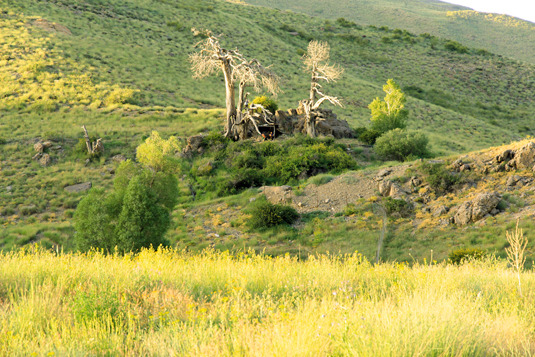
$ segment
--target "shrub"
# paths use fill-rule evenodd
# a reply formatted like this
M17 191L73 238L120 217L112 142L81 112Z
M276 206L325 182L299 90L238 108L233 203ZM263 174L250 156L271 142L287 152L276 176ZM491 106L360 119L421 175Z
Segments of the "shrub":
M466 248L462 249L458 249L453 251L449 253L448 259L450 263L455 264L461 264L464 262L474 260L481 260L486 256L486 252L478 248Z
M121 252L137 251L143 247L156 246L166 243L164 236L170 224L170 213L176 204L178 196L178 183L175 177L169 174L152 170L134 165L131 161L126 161L119 166L114 183L114 191L109 194L100 189L92 189L89 193L79 204L74 215L75 234L74 239L76 247L83 252L93 248L99 248L109 252L113 251L115 247Z
M364 127L360 127L355 130L356 131L356 135L358 139L366 144L370 145L374 145L377 139L382 134L378 131L373 129L369 129Z
M421 167L424 172L427 176L426 181L435 192L441 193L449 191L452 187L460 181L460 176L453 173L446 168L444 164L440 164L424 163Z
M417 157L423 158L428 156L429 154L427 147L428 139L423 133L399 129L395 129L388 132L377 139L374 148L377 155L386 160L391 159L401 161Z
M162 171L171 172L177 169L179 165L178 160L175 154L180 151L180 145L176 137L172 136L166 140L162 139L156 131L153 131L150 137L142 144L137 147L136 156L138 162L157 171Z
M383 200L383 203L387 214L396 216L405 217L409 216L412 212L412 205L404 200L400 199L395 199L391 197L388 197Z
M299 217L299 215L295 209L291 207L282 205L274 204L271 203L264 198L254 201L252 208L248 211L251 215L249 222L250 226L255 229L262 229L285 224L290 225L296 221Z
M278 110L278 105L275 101L270 98L266 96L260 96L255 98L252 102L252 104L258 104L262 105L265 109L269 111L273 114ZM259 113L260 112L262 110L258 109Z
M444 46L445 46L446 49L453 52L464 53L468 53L468 48L458 42L451 40L449 41L447 41Z

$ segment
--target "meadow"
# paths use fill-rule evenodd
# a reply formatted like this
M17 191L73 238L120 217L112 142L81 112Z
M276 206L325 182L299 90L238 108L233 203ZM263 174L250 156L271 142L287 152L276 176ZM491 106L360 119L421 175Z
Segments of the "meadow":
M287 255L274 258L249 252L234 255L208 250L200 254L171 250L145 250L136 255L103 255L98 252L79 254L46 251L34 248L0 254L0 354L14 356L90 355L250 356L355 356L482 356L495 355L506 356L531 355L535 353L534 337L535 311L533 307L535 280L531 270L521 274L523 296L519 294L516 274L502 261L491 259L469 262L459 266L425 260L411 264L395 263L371 264L358 253L341 256L315 255L301 261Z

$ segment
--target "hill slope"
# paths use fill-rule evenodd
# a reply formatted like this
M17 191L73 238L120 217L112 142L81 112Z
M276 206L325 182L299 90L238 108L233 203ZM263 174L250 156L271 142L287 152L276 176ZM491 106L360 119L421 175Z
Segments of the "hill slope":
M323 1L305 0L288 1L280 0L246 0L247 3L286 10L290 10L331 19L343 17L365 25L387 26L404 29L417 33L428 33L440 37L453 39L471 47L483 48L492 52L535 64L535 50L530 46L524 45L535 41L535 24L506 15L482 13L474 11L468 8L433 0L406 0L402 1L390 0L327 0Z
M256 57L266 64L273 64L273 69L283 77L283 94L279 99L282 107L295 107L298 101L306 96L308 85L300 58L310 39L326 40L331 44L333 58L346 69L344 78L327 90L345 100L346 108L338 112L353 125L365 125L370 115L366 105L376 96L382 94L381 87L388 78L394 78L413 97L408 104L413 116L411 127L423 129L432 136L434 149L443 153L464 151L507 142L531 132L531 114L535 108L533 97L534 81L530 77L535 67L476 50L446 48L447 42L431 36L417 36L405 31L361 27L351 24L326 24L324 20L297 14L219 1L158 1L136 0L103 2L83 0L72 1L56 0L45 3L32 0L20 4L4 3L2 19L5 28L12 29L9 23L18 23L18 30L25 33L30 50L54 62L35 65L33 60L20 64L24 57L16 57L7 63L15 67L7 70L20 76L27 66L32 66L31 86L41 87L59 79L88 76L92 87L81 91L94 93L83 98L73 93L60 97L46 93L30 96L24 94L29 83L20 83L21 90L5 94L0 105L11 108L9 100L14 96L24 98L17 108L49 101L42 110L51 111L63 106L87 105L95 108L117 104L133 103L142 106L224 106L224 92L220 76L201 81L192 80L187 57L198 39L189 29L201 25L226 35L223 40L225 45L239 48L249 57ZM64 26L68 31L58 32L53 26ZM35 26L37 21L53 24L48 26ZM12 85L7 75L1 84ZM11 56L8 49L3 56Z

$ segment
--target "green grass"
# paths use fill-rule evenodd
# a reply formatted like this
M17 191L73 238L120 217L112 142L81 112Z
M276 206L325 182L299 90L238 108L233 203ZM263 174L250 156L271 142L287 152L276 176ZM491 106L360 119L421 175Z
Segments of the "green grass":
M421 262L410 265L398 263L372 265L357 253L340 257L317 255L302 261L286 256L275 258L243 252L235 256L208 250L200 254L166 250L155 252L146 250L135 256L104 256L95 252L85 255L35 250L0 254L0 349L4 355L173 355L196 356L271 355L404 356L411 355L434 356L467 355L473 356L504 355L529 355L535 352L533 340L535 278L530 270L521 274L524 296L518 296L516 275L503 262L492 260L459 266Z
M525 45L526 41L535 39L535 24L506 15L490 14L472 11L465 7L432 0L405 0L401 2L394 0L336 0L317 1L305 0L288 1L280 0L246 0L247 3L303 13L330 19L333 25L335 19L346 18L344 25L354 21L362 25L374 25L378 27L389 27L393 29L402 29L417 33L426 33L443 38L450 38L471 47L484 49L499 54L534 64L535 54L533 48Z

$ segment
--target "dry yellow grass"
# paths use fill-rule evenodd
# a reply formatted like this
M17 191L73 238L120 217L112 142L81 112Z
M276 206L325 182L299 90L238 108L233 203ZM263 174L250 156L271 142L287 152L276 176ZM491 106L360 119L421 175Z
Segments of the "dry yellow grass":
M36 250L32 252L3 253L0 257L0 355L154 355L229 356L242 355L309 356L338 355L383 356L522 355L534 353L533 337L535 314L533 306L535 280L529 272L522 273L524 296L520 297L516 289L516 275L501 262L491 261L460 266L384 264L372 266L358 254L341 258L318 256L301 263L289 257L270 258L252 254L243 254L237 257L209 251L196 255L168 250L143 252L136 256L106 256L96 253L86 255L53 253Z

